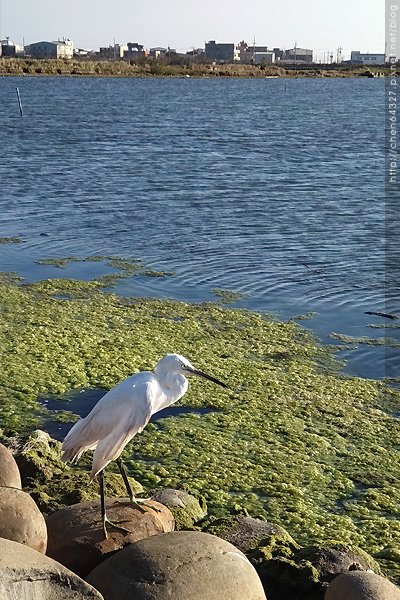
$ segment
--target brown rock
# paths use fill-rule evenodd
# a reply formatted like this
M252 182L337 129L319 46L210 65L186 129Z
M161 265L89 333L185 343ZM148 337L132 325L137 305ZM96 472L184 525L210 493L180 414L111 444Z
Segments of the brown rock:
M335 578L330 584L325 594L325 600L400 600L400 589L388 580L371 572L357 571L342 574Z
M26 546L6 539L0 539L0 599L5 600L103 600L102 595L92 587L62 565Z
M9 487L21 489L21 479L19 470L16 462L12 454L9 449L2 444L0 444L0 487Z
M47 538L47 532L44 518L33 499L26 493L20 490L14 488L2 487L0 490L0 537L15 541L30 547L44 554L46 552Z
M95 587L109 600L133 599L140 600L267 600L262 585L255 570L243 553L226 541L206 533L194 531L180 531L159 535L131 544L94 569L87 579Z
M168 508L154 501L149 501L149 505L157 508L159 513L148 507L144 507L145 513L133 507L126 498L106 500L107 516L114 523L130 531L128 532L121 531L108 526L108 538L105 539L102 527L99 501L91 501L73 505L58 511L47 517L48 539L48 546L47 555L63 564L81 577L85 577L90 571L113 553L131 543L161 532L169 532L174 530L174 518Z

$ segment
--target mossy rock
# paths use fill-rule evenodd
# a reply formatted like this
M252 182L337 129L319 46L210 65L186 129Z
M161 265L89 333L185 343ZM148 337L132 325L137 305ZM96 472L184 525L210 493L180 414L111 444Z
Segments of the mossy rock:
M175 519L175 530L189 530L195 528L195 524L202 520L207 515L207 507L205 499L201 496L195 496L184 490L177 490L170 488L164 488L156 491L152 496L153 499L168 507L172 513Z
M311 546L294 550L291 556L280 556L278 551L271 552L269 547L260 547L248 555L257 570L265 588L268 592L268 600L277 600L280 596L282 589L286 590L286 600L295 600L300 597L304 600L323 600L325 592L330 582L340 574L355 570L365 571L370 570L380 575L380 565L366 552L355 546L334 543L326 546Z
M222 518L216 519L211 518L204 530L210 533L228 541L245 553L248 553L261 547L263 550L263 555L272 557L277 554L281 556L291 556L294 550L300 548L284 528L278 525L270 523L264 520L245 515L231 515Z
M387 576L394 584L400 585L400 548L391 546L383 549L379 552L374 555L374 557L379 564L382 570L383 574Z
M318 577L319 581L329 582L340 573L352 570L371 570L377 574L381 573L379 565L367 552L356 546L333 543L334 544L323 546L311 546L301 549L294 553L294 559L297 563L303 560L309 560L318 570Z
M48 514L69 505L99 498L99 491L97 482L90 479L89 472L89 457L85 457L82 462L87 469L69 466L61 460L61 443L53 439L46 433L40 430L36 430L23 441L16 453L15 458L20 469L24 490L30 493L43 513ZM111 497L126 497L126 491L121 475L107 471L105 478L106 496ZM142 486L132 478L129 478L134 494L140 494L143 490Z
M274 557L263 562L254 564L265 589L268 593L268 600L282 600L282 590L284 590L285 600L323 600L327 584L321 584L318 579L318 571L309 560L302 560L298 562L292 559L284 557Z

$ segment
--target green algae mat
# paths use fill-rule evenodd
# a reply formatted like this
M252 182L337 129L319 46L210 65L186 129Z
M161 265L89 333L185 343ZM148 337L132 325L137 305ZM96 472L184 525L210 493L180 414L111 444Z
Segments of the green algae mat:
M211 409L207 414L190 414L166 418L152 424L127 447L124 456L132 476L149 489L161 486L186 487L205 496L211 514L219 515L242 510L284 526L299 543L318 543L329 540L355 544L371 552L394 552L400 541L399 420L394 417L400 394L381 382L343 376L330 350L319 345L312 334L293 322L279 322L270 317L244 310L227 308L222 302L193 304L164 300L125 298L102 291L102 283L55 279L25 285L11 274L3 275L0 284L0 420L4 436L38 426L49 416L37 399L51 395L62 398L68 392L94 387L108 389L137 370L152 369L159 358L170 351L186 355L195 365L229 384L229 391L207 382L194 379L180 405Z

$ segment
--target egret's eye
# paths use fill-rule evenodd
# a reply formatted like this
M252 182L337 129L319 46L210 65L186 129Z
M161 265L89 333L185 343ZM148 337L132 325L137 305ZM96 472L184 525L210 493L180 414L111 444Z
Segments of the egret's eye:
M185 369L186 367L186 365L182 363L181 366L182 369Z

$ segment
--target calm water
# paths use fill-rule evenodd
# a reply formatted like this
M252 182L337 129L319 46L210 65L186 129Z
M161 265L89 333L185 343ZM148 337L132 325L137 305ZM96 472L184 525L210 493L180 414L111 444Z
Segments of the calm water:
M16 270L30 279L61 275L57 268L34 265L35 258L73 255L112 254L144 258L154 267L177 271L173 279L134 278L119 285L120 293L148 296L166 296L189 300L211 299L213 287L231 288L249 295L239 304L262 311L276 311L283 318L314 310L317 317L304 323L324 338L332 331L358 336L381 337L386 330L367 328L367 324L385 324L385 319L364 315L365 310L400 310L397 298L384 298L384 80L305 80L285 80L144 79L1 78L0 85L2 157L0 163L0 236L22 235L25 244L0 247L0 270ZM399 350L363 346L343 355L348 361L347 371L368 377L395 376ZM61 274L90 278L99 265L75 264ZM20 119L14 90L19 86L26 116ZM399 338L399 330L392 329L389 336Z

